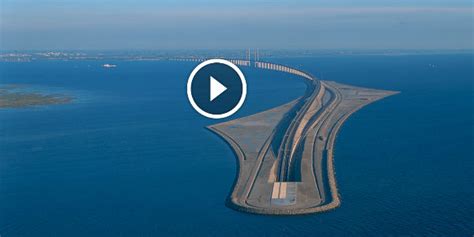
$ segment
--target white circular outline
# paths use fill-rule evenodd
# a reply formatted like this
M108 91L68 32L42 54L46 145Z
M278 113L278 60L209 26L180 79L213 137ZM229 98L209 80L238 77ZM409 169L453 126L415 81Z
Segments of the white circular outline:
M247 85L245 77L241 71L236 65L231 62L224 59L210 59L201 63L195 67L188 78L187 87L187 96L189 101L194 109L200 114L208 118L215 119L220 119L228 117L232 115L238 111L243 104L245 100L247 93ZM242 93L239 101L237 105L229 111L221 114L215 114L209 113L201 109L196 103L193 98L191 90L192 82L197 72L202 68L210 64L214 64L215 63L223 64L232 68L237 73L242 84Z

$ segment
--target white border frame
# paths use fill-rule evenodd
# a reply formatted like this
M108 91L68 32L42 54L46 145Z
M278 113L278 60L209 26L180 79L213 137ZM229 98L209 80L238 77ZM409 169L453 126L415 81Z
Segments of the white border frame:
M222 59L210 59L201 63L195 67L188 78L187 87L187 96L189 101L194 109L200 114L208 118L215 119L220 119L228 117L232 115L238 111L244 103L247 93L247 85L246 80L242 72L236 65L229 61ZM221 114L212 114L207 112L203 110L198 106L194 100L192 95L191 88L194 77L200 69L210 64L214 64L215 63L223 64L232 68L238 75L241 81L242 85L242 93L239 101L237 105L229 111Z

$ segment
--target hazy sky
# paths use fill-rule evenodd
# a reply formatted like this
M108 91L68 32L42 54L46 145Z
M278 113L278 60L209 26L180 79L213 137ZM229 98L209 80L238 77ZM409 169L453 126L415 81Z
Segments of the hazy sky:
M252 48L275 49L443 49L473 49L473 9L472 0L310 0L305 1L285 0L269 0L265 1L251 0L190 0L184 1L134 0L0 0L1 15L0 20L2 49L197 49L231 49Z

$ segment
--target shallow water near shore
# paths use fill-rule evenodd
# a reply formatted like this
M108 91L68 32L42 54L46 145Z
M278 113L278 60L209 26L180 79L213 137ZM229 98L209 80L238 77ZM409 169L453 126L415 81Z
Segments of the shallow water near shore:
M363 56L333 56L306 58L276 59L270 60L302 68L324 79L357 86L400 91L401 93L369 105L351 116L343 126L336 140L334 157L337 181L342 203L341 207L326 213L301 216L281 217L253 215L235 211L223 205L236 173L235 157L228 145L204 127L218 121L206 119L193 111L186 98L185 87L188 74L197 63L157 61L150 62L48 61L21 63L0 63L0 84L20 84L51 91L63 91L75 98L72 103L54 106L0 110L0 235L5 236L168 236L359 236L364 235L471 236L474 229L473 120L473 55ZM247 100L241 110L229 119L253 114L293 100L304 93L305 83L289 75L243 68L247 78L249 90ZM105 69L100 66L105 63L118 64L117 68Z

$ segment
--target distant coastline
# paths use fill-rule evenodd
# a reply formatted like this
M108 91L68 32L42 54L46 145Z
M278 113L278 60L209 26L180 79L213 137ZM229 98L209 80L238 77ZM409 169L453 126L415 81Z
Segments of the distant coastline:
M116 61L151 61L170 60L196 58L217 58L238 59L247 58L246 49L210 50L140 50L135 50L0 50L0 62L20 62L43 61L62 61L85 60L95 61L99 60ZM297 58L327 56L354 55L360 55L373 56L377 55L392 56L417 55L456 54L474 54L474 49L434 49L430 50L426 49L375 49L371 50L353 49L317 49L283 50L267 49L259 51L262 58Z

